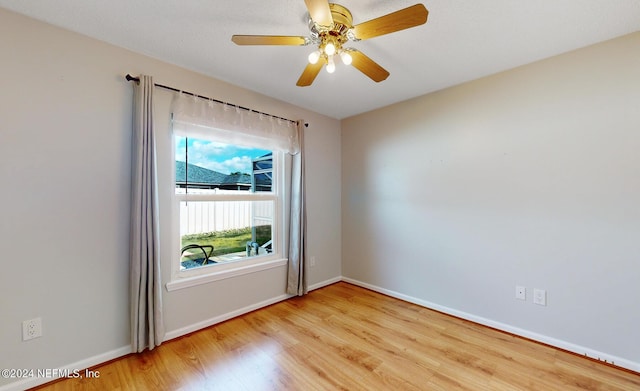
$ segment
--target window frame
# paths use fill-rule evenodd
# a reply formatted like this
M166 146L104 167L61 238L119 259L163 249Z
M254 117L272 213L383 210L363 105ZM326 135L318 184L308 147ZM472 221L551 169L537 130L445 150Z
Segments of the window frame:
M172 236L173 244L170 258L171 266L171 280L165 285L168 291L185 288L241 275L287 265L285 233L287 224L286 219L286 201L287 163L284 151L272 150L273 167L272 192L259 191L240 194L176 194L175 169L175 164L173 164L171 197L172 209ZM213 264L189 269L181 270L180 261L181 238L180 233L180 202L185 201L274 201L274 207L272 229L273 252L228 262ZM174 162L176 157L175 151L176 137L173 135L171 156ZM225 142L225 140L208 139L208 141L219 142ZM202 140L202 137L193 136Z

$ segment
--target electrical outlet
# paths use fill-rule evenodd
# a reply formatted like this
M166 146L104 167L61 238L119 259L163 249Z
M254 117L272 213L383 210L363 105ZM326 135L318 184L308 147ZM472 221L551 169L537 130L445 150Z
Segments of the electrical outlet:
M22 333L23 341L25 341L40 337L42 336L42 322L41 318L33 318L35 319L27 320L22 322Z
M310 265L311 267L315 267L316 265L316 258L315 256L311 256L310 259Z
M534 303L540 305L545 306L547 305L546 300L546 291L542 289L534 289L533 297L533 301Z
M516 286L516 293L515 295L516 299L522 300L526 300L526 288L523 286Z

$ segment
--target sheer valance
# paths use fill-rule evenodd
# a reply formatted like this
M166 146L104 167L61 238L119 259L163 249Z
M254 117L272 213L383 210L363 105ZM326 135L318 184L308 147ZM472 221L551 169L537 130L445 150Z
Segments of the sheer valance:
M297 154L300 150L300 143L296 123L271 116L239 108L234 106L176 92L172 105L173 121L173 131L177 135L210 139L221 139L229 143L287 152L291 154Z

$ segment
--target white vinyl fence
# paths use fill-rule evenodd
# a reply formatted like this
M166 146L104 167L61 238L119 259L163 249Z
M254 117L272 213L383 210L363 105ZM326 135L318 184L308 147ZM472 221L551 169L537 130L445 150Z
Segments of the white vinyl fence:
M199 233L220 231L250 227L254 225L271 224L274 208L274 201L192 201L184 202L180 202L180 235Z

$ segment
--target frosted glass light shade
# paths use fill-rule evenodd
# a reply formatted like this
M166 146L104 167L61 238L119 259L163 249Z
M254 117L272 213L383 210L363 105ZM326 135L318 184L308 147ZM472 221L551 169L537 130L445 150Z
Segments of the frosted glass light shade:
M346 65L350 65L352 62L352 56L346 51L341 51L340 54L341 59L344 64Z
M308 60L310 64L316 64L318 61L321 55L320 51L317 50L313 52L308 56Z
M331 56L335 54L336 52L336 48L334 44L330 42L328 43L327 43L324 49L325 54L326 54L329 56Z
M335 68L335 63L333 59L333 56L330 56L326 67L327 72L330 73L330 74L335 72L336 66Z

